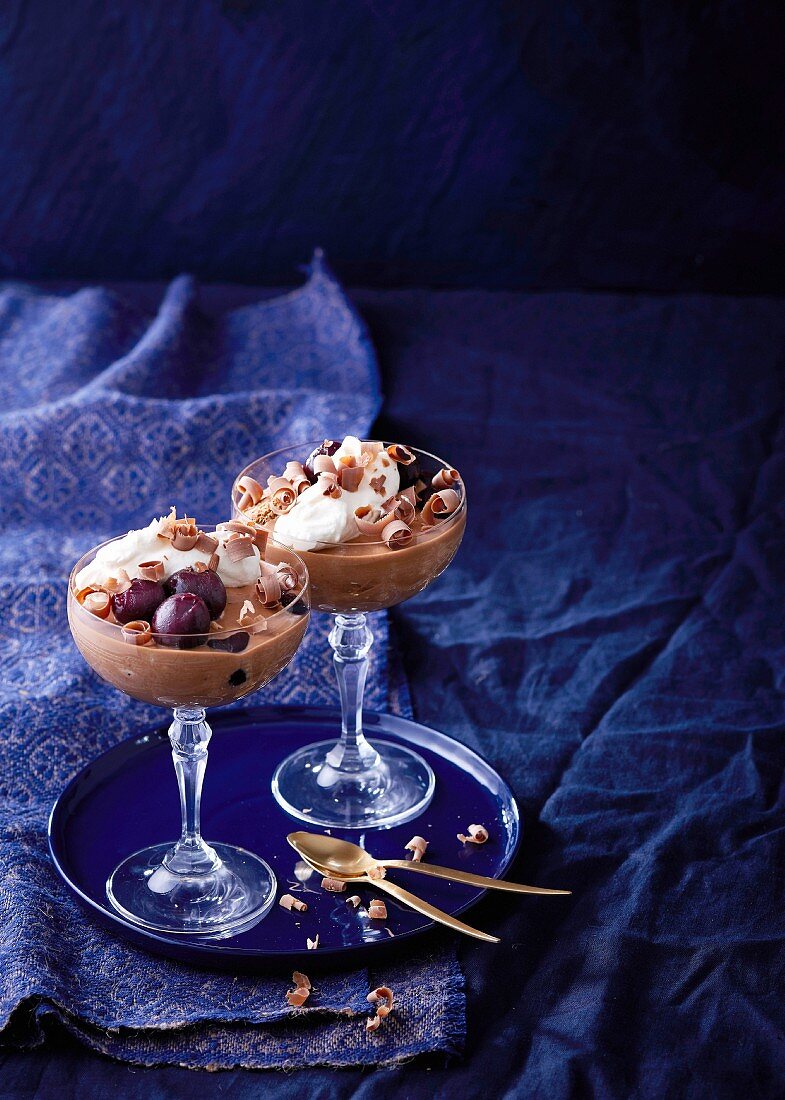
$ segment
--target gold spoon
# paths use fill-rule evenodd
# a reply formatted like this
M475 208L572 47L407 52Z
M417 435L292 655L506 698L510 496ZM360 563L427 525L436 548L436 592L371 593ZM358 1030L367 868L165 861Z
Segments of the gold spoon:
M366 875L375 867L409 870L424 874L472 885L486 889L496 889L509 892L542 895L569 895L572 891L543 888L519 884L435 865L400 859L378 860L358 845L338 838L301 831L288 834L287 841L308 862L315 865L325 873L337 878L351 879ZM373 883L379 884L380 880L374 878Z
M499 938L491 935L461 921L395 884L385 880L373 880L364 875L353 876L351 881L372 887L388 894L423 915L454 930L479 940L494 943L500 942ZM306 858L307 863L323 876L337 877L330 870Z

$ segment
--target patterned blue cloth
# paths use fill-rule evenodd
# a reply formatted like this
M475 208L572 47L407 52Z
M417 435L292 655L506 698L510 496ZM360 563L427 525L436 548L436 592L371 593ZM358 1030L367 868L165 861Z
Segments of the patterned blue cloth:
M311 436L367 431L381 403L374 352L364 328L318 254L305 287L283 297L212 315L202 307L194 280L179 277L168 289L155 317L102 289L88 289L68 297L45 295L23 286L10 286L0 294L0 623L0 1029L17 1042L40 1041L52 1016L97 1050L132 1061L205 1067L345 1065L393 1061L427 1050L456 1050L465 1028L462 980L452 951L400 964L391 980L403 1009L372 1042L355 1014L367 1012L366 993L379 979L363 970L320 978L319 1007L294 1017L284 1000L289 971L263 978L203 972L147 955L98 929L68 897L47 856L45 833L47 811L68 778L98 753L143 726L160 722L162 712L129 699L93 676L69 639L65 611L66 581L71 562L96 543L175 505L210 523L226 517L231 479L250 457ZM324 621L316 621L291 668L266 689L261 702L335 703ZM377 615L375 661L367 696L370 709L387 706L391 684L405 710L407 695L386 661L386 618Z

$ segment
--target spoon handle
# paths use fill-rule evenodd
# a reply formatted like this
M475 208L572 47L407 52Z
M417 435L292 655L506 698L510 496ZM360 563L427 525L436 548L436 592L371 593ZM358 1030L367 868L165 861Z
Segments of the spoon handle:
M477 939L494 943L500 942L499 938L481 931L469 925L446 913L406 890L386 880L371 880L365 875L362 880L356 878L352 881L362 881L371 886L385 892L416 911L448 927Z
M536 887L506 881L446 867L400 859L379 861L380 865L386 868L403 869L414 871L420 873L485 888L517 893L541 895L569 895L572 891Z

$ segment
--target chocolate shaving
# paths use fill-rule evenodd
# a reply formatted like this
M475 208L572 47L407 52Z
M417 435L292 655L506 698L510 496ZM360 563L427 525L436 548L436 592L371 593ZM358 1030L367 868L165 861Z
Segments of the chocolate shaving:
M370 485L373 490L384 498L385 492L386 475L383 474L370 479Z
M464 844L469 843L480 845L486 843L489 838L489 834L487 830L484 826L476 824L472 824L468 826L467 835L461 833L457 834L457 838Z
M412 524L416 514L415 504L407 497L403 496L394 501L393 510L396 518L408 526Z
M159 582L164 578L165 569L162 561L158 560L154 560L146 562L140 563L138 567L138 575L140 579Z
M361 466L343 467L339 475L340 484L343 489L348 492L355 492L359 487L364 477L365 471Z
M387 919L387 910L384 901L380 899L372 899L369 905L368 913L371 919Z
M252 537L255 533L255 525L250 523L238 520L230 520L218 525L218 530L227 531L232 533L248 535Z
M290 911L293 909L300 912L305 912L308 908L307 904L289 894L284 894L279 900L279 905L285 909Z
M204 532L200 531L197 536L197 540L195 546L200 552L211 554L216 550L219 544L219 540L211 536Z
M290 481L283 477L277 477L271 476L268 480L268 486L270 493L270 506L275 515L282 515L289 511L296 501L297 494Z
M292 975L292 980L296 987L299 988L312 989L312 984L308 976L301 972L294 971Z
M246 625L246 621L256 616L256 611L252 602L248 600L245 600L238 615L238 621L242 626Z
M198 561L193 562L190 568L193 572L200 573L208 571L208 566L206 563L196 560Z
M122 636L125 641L131 644L139 646L148 645L152 640L152 635L150 623L143 620L138 620L122 625Z
M99 618L104 619L108 618L111 608L111 601L110 597L107 593L98 591L92 591L85 594L81 602L87 611Z
M167 517L162 517L159 521L158 536L166 539L170 541L173 539L175 531L175 525L177 521L176 516L176 507L172 506Z
M301 1007L308 998L310 994L310 990L304 987L298 987L294 990L286 993L286 999L290 1006L295 1007Z
M255 542L253 537L235 533L229 536L229 537L224 545L224 549L230 561L235 563L249 557L253 556L255 548Z
M131 580L125 569L120 569L116 575L109 576L99 586L102 591L112 594L114 594L126 591L131 586Z
M240 498L241 511L243 502L246 498L250 506L256 505L261 500L263 493L263 489L259 482L246 474L237 480L236 487L237 494Z
M412 530L405 523L395 518L393 521L385 525L382 531L382 539L388 548L393 551L403 549L411 543L413 538Z
M268 573L262 573L257 583L256 588L258 596L263 606L269 608L280 602L282 591L281 583L277 575Z
M299 581L298 575L294 567L290 563L282 562L277 565L275 575L279 582L283 591L290 592L297 588Z
M361 534L372 536L377 535L381 535L385 526L395 520L395 516L394 512L388 512L381 515L375 520L369 520L364 517L371 514L373 510L367 505L355 510L355 519L358 528Z
M354 895L347 898L347 904L351 904L356 910L361 903L361 899L358 895Z
M453 489L445 489L433 494L426 502L422 511L422 522L424 527L430 527L444 519L458 508L461 502L459 494Z
M322 878L321 888L327 892L336 893L344 892L346 889L346 882L342 880L329 876Z
M336 473L336 467L332 457L322 454L315 457L313 461L313 470L316 475L324 473Z
M404 465L410 465L415 461L416 455L407 447L400 444L394 444L387 447L387 453L398 463Z
M192 549L196 546L199 535L194 523L189 519L178 522L175 526L172 542L173 548L182 551L187 551Z
M220 559L217 553L213 553L207 565L207 569L214 571L218 569Z
M295 492L298 496L306 488L310 486L310 480L305 472L303 465L297 461L292 460L287 462L283 477L290 481Z
M376 865L367 872L368 878L374 881L378 881L386 877L386 869L380 865Z
M431 485L437 490L442 490L450 488L461 480L457 470L450 468L443 468L432 478Z
M383 449L383 443L376 441L363 441L361 444L361 456L368 455L372 461Z
M80 605L83 604L87 595L100 591L99 587L95 585L89 585L74 592L74 597Z
M309 938L306 939L307 949L310 950L316 950L319 945L319 935L318 932L314 940L312 940Z
M319 484L324 484L323 493L324 496L332 499L337 499L341 497L342 493L342 489L337 480L327 479L330 475L321 475Z
M366 1033L374 1032L378 1029L381 1023L381 1017L377 1015L366 1019L365 1028L366 1026Z
M405 850L412 852L412 862L421 862L429 844L428 840L416 834L405 846Z

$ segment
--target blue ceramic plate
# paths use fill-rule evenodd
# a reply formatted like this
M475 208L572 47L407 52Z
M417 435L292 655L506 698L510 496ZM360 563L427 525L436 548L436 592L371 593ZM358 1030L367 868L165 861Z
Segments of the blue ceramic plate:
M294 962L359 962L359 956L380 951L433 929L434 923L365 885L349 890L368 902L373 894L384 897L389 919L382 925L346 904L348 894L330 895L320 889L318 874L301 883L295 875L296 855L285 840L287 832L308 827L283 813L269 791L273 770L283 757L305 744L334 737L340 721L338 711L293 707L268 707L229 711L208 716L215 734L211 742L202 806L202 830L207 841L228 841L267 858L278 878L279 894L291 892L308 902L307 913L290 913L277 906L255 927L229 940L195 942L139 929L122 919L108 904L104 886L110 872L127 854L151 844L176 838L179 832L178 797L166 728L153 729L119 744L93 761L70 782L52 809L49 828L50 851L61 877L84 905L113 930L145 948L198 965L245 969ZM513 860L519 843L520 827L517 805L507 785L482 757L445 735L397 716L367 714L364 725L371 739L397 741L416 748L434 768L437 782L433 802L418 820L389 830L332 833L364 845L381 858L404 857L404 846L415 832L429 840L428 860L500 878ZM390 878L449 913L459 914L483 896L484 891L402 870L390 872ZM462 845L455 835L475 821L488 827L491 839L483 846ZM306 938L321 937L318 952L306 951Z

